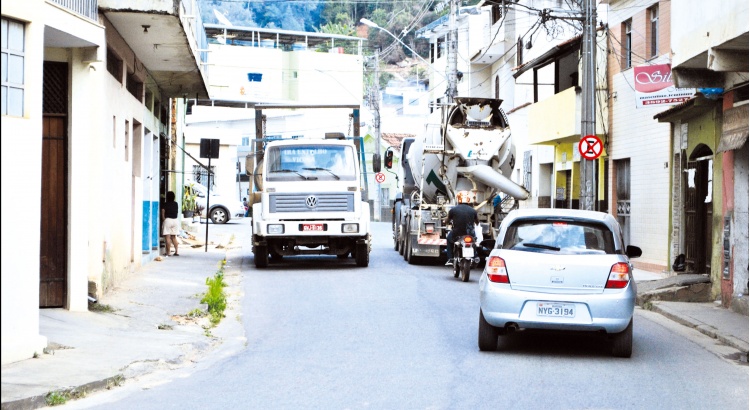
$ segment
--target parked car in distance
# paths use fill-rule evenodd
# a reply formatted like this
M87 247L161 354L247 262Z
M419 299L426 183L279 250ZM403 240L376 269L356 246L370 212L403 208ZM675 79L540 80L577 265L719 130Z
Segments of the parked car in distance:
M245 216L246 209L242 201L238 200L222 195L211 192L210 201L207 202L210 207L207 213L206 208L208 189L203 185L196 183L192 183L192 188L197 195L196 202L198 208L201 209L201 218L209 217L214 224L224 224L234 217L240 218ZM190 185L186 184L185 189L190 189Z
M480 279L480 302L478 344L480 351L495 351L498 346L498 337L516 330L533 329L557 331L586 331L604 333L612 343L612 354L617 357L630 357L632 353L633 321L636 293L630 260L641 255L641 248L624 245L621 227L613 216L602 212L562 209L521 209L510 212L501 224L495 248L491 251Z

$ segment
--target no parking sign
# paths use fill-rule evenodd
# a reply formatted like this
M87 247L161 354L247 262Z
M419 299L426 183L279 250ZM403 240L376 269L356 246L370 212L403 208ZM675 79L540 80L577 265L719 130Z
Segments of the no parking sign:
M581 156L587 160L593 160L598 158L602 154L603 148L603 144L601 140L597 136L593 135L587 135L579 141L578 149Z
M381 183L385 181L385 174L381 172L377 172L375 176L375 179L377 183Z

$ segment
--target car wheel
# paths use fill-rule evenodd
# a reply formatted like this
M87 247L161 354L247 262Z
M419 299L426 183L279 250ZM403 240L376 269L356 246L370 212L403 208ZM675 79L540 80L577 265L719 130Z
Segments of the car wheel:
M618 333L613 336L612 355L616 357L629 358L632 354L633 323L632 317L630 322L624 331Z
M269 255L267 246L263 245L255 246L254 255L254 259L256 268L263 268L268 266Z
M483 313L480 308L478 336L478 346L480 351L497 351L498 339L500 333L498 328L488 323L484 318Z
M358 267L367 267L369 264L369 252L368 250L369 246L366 242L361 244L357 244L355 250L355 262Z
M467 282L469 281L471 265L472 261L469 259L462 259L460 262L460 269L462 278L462 282Z
M210 218L214 224L222 224L226 223L229 219L228 215L229 215L227 210L221 207L217 207L212 209L210 214Z

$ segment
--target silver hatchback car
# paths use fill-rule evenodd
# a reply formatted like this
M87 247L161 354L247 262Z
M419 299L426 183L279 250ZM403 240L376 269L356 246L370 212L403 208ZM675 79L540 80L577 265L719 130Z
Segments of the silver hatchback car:
M620 226L613 216L602 212L561 209L525 209L511 211L502 222L495 247L487 258L485 268L480 280L480 307L478 337L479 350L492 351L497 349L498 337L509 331L524 329L595 331L606 333L612 340L612 355L619 357L630 357L632 352L633 318L636 295L636 287L629 258L641 256L641 248L624 245Z

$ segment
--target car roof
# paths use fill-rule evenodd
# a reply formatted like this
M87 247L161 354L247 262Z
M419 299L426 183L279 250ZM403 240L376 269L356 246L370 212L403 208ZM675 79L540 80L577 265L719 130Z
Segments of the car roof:
M547 208L530 208L526 209L517 209L510 212L503 221L504 226L518 219L533 218L566 218L604 223L610 227L610 229L617 231L618 224L615 218L611 215L607 213L596 211L573 209Z

